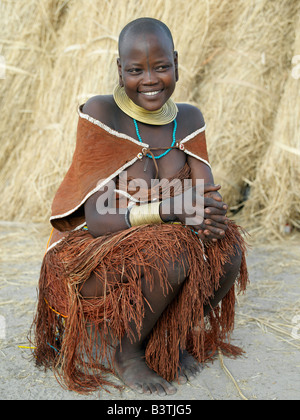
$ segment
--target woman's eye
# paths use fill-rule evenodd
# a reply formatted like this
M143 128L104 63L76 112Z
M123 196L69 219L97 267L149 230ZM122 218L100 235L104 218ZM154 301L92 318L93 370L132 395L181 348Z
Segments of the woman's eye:
M158 71L164 71L168 70L169 66L167 65L163 65L159 66L155 69Z
M141 72L143 70L136 68L131 68L133 69L129 69L128 72L131 74L137 74Z

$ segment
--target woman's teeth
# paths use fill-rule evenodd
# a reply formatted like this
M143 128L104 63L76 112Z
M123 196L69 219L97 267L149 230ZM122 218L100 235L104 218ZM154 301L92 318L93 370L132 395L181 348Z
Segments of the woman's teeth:
M157 91L149 92L140 92L143 94L149 96L153 96L161 92L161 90Z

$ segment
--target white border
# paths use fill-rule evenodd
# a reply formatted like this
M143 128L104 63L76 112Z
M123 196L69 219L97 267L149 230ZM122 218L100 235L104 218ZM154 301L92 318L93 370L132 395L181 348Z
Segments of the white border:
M88 193L80 203L80 204L75 207L67 212L66 213L54 216L51 216L49 220L54 220L56 219L65 217L71 214L75 211L92 195L98 191L117 175L118 175L129 166L131 166L136 161L140 159L136 156L135 158L128 162L117 170L116 172L111 175L102 182L96 186L93 190Z
M111 128L100 121L88 115L81 112L80 107L78 109L78 113L80 117L87 120L97 126L98 126L106 131L111 134L116 136L117 137L125 139L130 141L134 143L139 146L146 147L148 148L149 146L148 144L140 142L141 141L136 140L128 135L119 132Z
M64 237L60 239L52 244L47 248L46 253L47 254L49 250L53 248L61 242L64 238Z
M51 249L53 248L63 240L65 236L64 236L57 241L52 244L47 248L46 253ZM83 223L79 225L74 229L70 231L66 231L69 232L73 232L79 230L85 226L86 226L86 222Z
M209 162L202 158L201 158L198 156L187 150L185 150L185 153L201 161L211 168L211 166Z
M148 144L140 142L128 135L124 133L121 133L111 128L100 121L84 113L80 110L81 105L79 108L78 106L78 113L80 117L87 120L95 125L96 125L103 129L109 133L116 136L120 138L123 138L131 141L140 146L147 147L151 148ZM204 126L185 137L184 139L180 141L180 144L184 143L190 140L195 137L202 132L206 130L206 123Z
M186 143L188 141L195 137L202 132L204 132L206 129L206 123L203 127L195 131L186 137L182 140L181 140L180 144Z

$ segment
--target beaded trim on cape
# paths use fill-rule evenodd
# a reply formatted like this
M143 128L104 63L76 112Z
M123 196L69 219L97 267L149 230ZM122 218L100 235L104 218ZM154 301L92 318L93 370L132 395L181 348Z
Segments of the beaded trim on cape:
M138 121L146 124L155 125L165 125L171 123L176 118L178 111L177 106L171 98L164 104L162 108L154 111L148 111L141 107L135 104L127 95L124 88L117 85L114 90L113 95L115 101L118 107L126 114L132 118Z

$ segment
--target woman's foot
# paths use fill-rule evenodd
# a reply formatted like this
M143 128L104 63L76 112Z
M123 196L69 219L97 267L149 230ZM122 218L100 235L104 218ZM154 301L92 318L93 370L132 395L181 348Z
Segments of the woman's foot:
M196 379L196 378L202 370L203 369L201 364L192 356L185 350L181 351L180 352L180 366L178 374L178 383L180 384L184 384L188 382L186 381L191 381L191 382Z
M142 350L128 351L120 351L119 347L117 347L115 355L115 370L118 376L128 387L141 394L158 394L159 396L172 395L176 393L177 389L171 384L157 374L146 365L144 352Z

